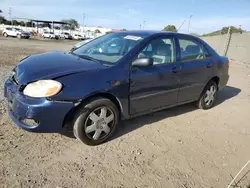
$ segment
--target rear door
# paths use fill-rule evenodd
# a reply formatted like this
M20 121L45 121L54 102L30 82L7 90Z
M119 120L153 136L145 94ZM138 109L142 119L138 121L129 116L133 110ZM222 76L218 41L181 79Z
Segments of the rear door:
M183 36L181 35L177 37L178 60L177 64L179 68L178 76L180 81L178 97L178 103L186 102L198 99L203 89L207 83L210 78L211 80L213 73L213 61L211 57L207 52L204 46L198 40L193 37L189 36Z
M175 65L176 57L175 42L173 36L166 36L164 37L159 37L151 40L138 54L136 58L145 57L153 58L154 62L153 66L145 67L132 67L130 75L130 113L131 115L151 110L158 108L175 104L177 102L178 86L178 80L173 72Z

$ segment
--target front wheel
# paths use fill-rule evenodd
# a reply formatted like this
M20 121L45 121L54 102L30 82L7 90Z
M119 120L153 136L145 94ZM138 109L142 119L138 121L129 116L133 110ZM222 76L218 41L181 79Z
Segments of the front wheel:
M21 35L18 34L17 37L19 39L21 39Z
M73 123L73 128L75 137L82 141L84 143L88 145L97 145L102 143L112 136L117 126L117 124L119 120L119 114L118 110L116 106L113 102L108 99L104 98L98 98L96 99L91 101L87 104L82 106L76 111Z
M4 37L8 37L8 34L6 33L3 34Z
M201 109L205 109L203 110L209 109L213 107L215 103L218 89L218 87L216 83L217 82L211 81L210 81L205 88L202 94L201 95L200 99L197 102L197 106Z

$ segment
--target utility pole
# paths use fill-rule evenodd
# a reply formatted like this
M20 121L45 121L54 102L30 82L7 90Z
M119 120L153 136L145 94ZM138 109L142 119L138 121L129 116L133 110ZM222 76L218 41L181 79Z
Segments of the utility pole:
M145 30L145 25L146 21L144 19L143 24L143 30Z
M83 32L84 30L84 24L86 16L85 12L84 14L83 12Z
M140 31L141 29L141 23L140 25Z
M177 31L178 32L186 21L185 19L180 26Z
M190 25L191 19L193 16L194 15L190 15L189 19L188 28L188 33L190 33Z
M8 11L9 15L9 18L11 22L11 23L13 27L12 14L12 9L13 8L9 7L9 13Z

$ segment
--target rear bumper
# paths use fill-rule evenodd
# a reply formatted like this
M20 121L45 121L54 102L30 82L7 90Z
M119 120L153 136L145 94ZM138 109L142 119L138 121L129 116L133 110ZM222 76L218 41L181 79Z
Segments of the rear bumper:
M63 127L64 119L66 115L74 105L70 102L60 102L50 101L45 98L31 98L24 96L17 90L17 86L11 81L7 80L5 84L5 90L4 94L8 101L9 107L9 114L13 122L18 126L28 131L33 132L47 132L45 133L52 132L57 133L63 131ZM26 124L26 120L32 120L37 123L31 124Z

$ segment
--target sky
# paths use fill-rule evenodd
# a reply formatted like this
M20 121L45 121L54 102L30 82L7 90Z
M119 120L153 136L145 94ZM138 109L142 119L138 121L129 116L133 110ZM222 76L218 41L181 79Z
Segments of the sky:
M232 25L238 27L241 25L242 29L250 31L250 0L37 0L0 0L0 8L6 18L9 18L9 8L11 7L12 17L19 17L33 19L38 19L59 21L62 19L67 19L72 18L77 20L80 25L109 27L107 28L119 29L138 30L145 20L145 30L162 30L166 25L171 24L179 28L183 21L185 22L179 31L184 33L188 33L188 26L190 15L192 15L190 22L190 32L201 34L210 32L221 29L224 26ZM85 20L83 17L85 13Z

